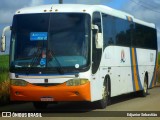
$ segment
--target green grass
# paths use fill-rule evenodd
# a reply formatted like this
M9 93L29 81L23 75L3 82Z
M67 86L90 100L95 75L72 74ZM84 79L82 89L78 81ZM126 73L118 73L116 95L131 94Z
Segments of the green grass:
M7 55L0 55L0 83L4 81L9 79L9 56Z
M9 78L9 56L7 55L0 55L0 105L2 105L9 102L9 87L10 83Z
M0 67L3 67L8 68L9 66L9 55L0 55Z

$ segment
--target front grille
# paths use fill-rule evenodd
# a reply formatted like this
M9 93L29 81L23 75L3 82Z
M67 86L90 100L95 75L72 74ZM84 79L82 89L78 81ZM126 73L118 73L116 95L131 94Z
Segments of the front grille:
M34 83L33 85L37 86L41 86L45 87L54 86L60 85L62 83Z

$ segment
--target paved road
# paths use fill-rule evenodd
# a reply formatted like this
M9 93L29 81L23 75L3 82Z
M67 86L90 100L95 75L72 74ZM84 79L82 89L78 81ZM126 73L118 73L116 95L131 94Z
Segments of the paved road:
M149 90L149 95L146 97L139 97L135 96L132 94L125 95L112 98L112 103L105 109L97 109L93 104L85 103L61 103L54 105L55 104L50 104L46 110L43 110L39 111L35 110L31 103L25 103L13 104L5 106L1 106L0 109L0 111L8 111L17 112L15 111L22 112L27 112L25 111L34 112L43 112L45 113L41 115L44 116L50 116L55 117L53 116L58 116L57 120L58 119L60 119L60 116L67 116L69 115L71 117L78 116L89 116L87 115L94 117L103 115L109 113L110 113L112 117L112 114L118 115L118 117L121 112L113 112L113 113L110 111L130 111L130 112L135 111L159 111L160 113L160 87L156 87L154 88ZM127 114L124 112L124 113L122 112L122 114Z

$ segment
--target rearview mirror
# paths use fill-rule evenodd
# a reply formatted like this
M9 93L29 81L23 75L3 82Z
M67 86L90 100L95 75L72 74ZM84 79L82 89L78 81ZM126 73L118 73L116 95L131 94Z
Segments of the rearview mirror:
M95 48L100 49L103 47L103 38L102 33L97 33L97 39L95 40L96 44L95 42L96 46L97 47Z
M99 27L96 25L92 25L92 30L94 31L94 35L93 33L95 40L95 44L97 49L101 49L103 46L103 37L102 33L99 33Z
M5 52L6 48L6 38L5 33L10 30L11 30L11 26L6 26L3 30L1 38L1 52Z
M2 36L1 39L1 52L5 52L6 48L6 36Z

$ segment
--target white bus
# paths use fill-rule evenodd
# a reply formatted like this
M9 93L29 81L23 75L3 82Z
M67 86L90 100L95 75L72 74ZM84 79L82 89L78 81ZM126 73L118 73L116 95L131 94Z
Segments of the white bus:
M5 32L9 29L11 30L10 55L10 76L11 82L10 97L12 101L33 101L35 108L43 108L47 107L47 104L51 102L72 101L86 101L95 102L99 108L104 108L108 105L109 98L120 95L133 92L140 91L142 96L147 96L148 88L152 88L155 84L156 80L157 58L157 38L155 24L145 22L137 19L131 15L102 5L90 5L68 4L59 4L55 5L47 5L35 7L24 8L17 11L14 16L12 26L4 29L2 37L2 51L5 51Z

